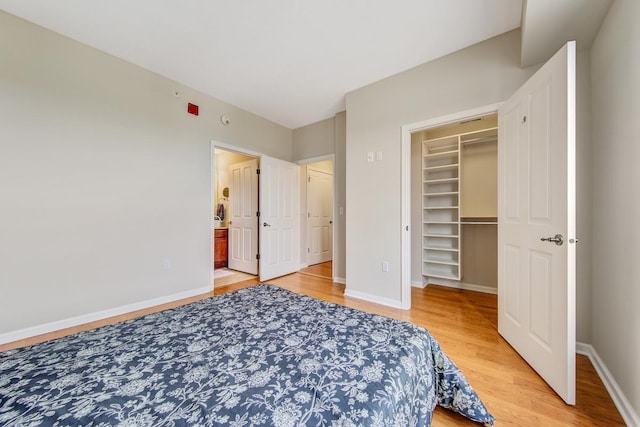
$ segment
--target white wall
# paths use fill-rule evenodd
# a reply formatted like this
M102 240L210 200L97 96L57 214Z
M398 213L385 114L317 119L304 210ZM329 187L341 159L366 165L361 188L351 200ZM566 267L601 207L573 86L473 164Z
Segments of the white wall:
M135 66L0 11L0 250L0 335L43 324L134 303L210 287L210 139L291 161L292 150L290 130ZM186 114L187 101L200 105L200 117ZM232 122L224 127L218 119L223 112ZM165 258L171 261L171 269L162 269ZM173 96L174 89L182 92L179 98Z
M351 92L346 95L347 113L347 198L350 204L346 222L347 272L347 290L371 296L382 301L399 303L401 298L400 255L401 209L401 163L400 158L401 126L499 102L508 98L538 67L523 69L519 68L520 46L519 31L513 31L494 38ZM368 163L366 154L371 151L383 151L382 161ZM381 272L382 261L390 261L390 272Z
M638 280L640 273L640 194L637 187L640 182L640 97L640 3L636 0L616 0L612 5L591 48L593 175L593 261L592 344L635 410L636 414L640 414L640 311L640 287Z

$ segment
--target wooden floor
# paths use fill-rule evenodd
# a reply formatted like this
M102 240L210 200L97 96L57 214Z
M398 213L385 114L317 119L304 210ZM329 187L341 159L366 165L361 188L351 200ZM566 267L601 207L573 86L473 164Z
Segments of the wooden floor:
M332 261L316 264L299 270L299 273L314 276L332 279L333 275L332 266Z
M217 278L214 277L214 287L218 287L242 281L249 280L257 276L246 273L225 268L223 270L227 271L232 274Z
M583 356L577 356L577 405L567 406L534 372L497 333L496 295L487 294L441 287L431 285L424 289L412 288L412 309L407 311L387 307L344 296L344 285L334 284L331 280L307 274L299 273L268 281L284 288L320 299L411 322L427 328L440 343L443 349L460 368L496 419L496 426L624 426L623 421L588 359ZM57 332L0 346L0 351L34 343L153 312L211 296L211 293L200 296ZM476 426L476 424L446 410L437 407L433 422L433 426ZM221 287L214 290L216 295L257 283L257 278Z

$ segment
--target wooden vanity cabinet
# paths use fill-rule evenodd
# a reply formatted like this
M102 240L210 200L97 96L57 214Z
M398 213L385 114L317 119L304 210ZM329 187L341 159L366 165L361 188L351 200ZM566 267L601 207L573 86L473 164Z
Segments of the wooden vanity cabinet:
M214 268L220 268L227 267L228 253L228 229L214 229Z

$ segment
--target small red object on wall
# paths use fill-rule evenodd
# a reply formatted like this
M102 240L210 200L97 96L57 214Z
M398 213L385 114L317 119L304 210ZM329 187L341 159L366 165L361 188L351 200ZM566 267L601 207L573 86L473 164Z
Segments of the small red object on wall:
M188 113L197 116L199 115L199 106L191 103L188 103L188 107L187 109Z

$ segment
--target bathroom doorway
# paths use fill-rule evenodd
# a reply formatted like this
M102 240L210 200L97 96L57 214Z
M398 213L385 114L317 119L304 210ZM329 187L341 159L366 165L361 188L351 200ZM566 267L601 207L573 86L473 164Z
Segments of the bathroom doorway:
M212 201L213 223L213 277L216 287L258 277L258 218L256 214L258 210L258 176L259 158L232 150L215 147L213 154L213 168L214 172Z

